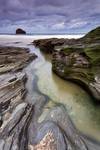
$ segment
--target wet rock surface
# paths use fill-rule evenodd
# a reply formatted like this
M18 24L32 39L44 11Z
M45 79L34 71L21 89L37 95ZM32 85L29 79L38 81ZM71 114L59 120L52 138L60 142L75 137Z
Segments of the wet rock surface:
M22 103L16 106L16 107L9 118L5 122L1 127L0 132L0 146L1 150L17 150L15 149L22 150L28 150L26 149L33 150L64 150L68 149L73 150L99 150L100 146L99 143L97 143L86 137L81 134L75 127L67 114L66 109L62 106L56 106L51 108L48 113L44 120L40 123L38 122L39 114L39 110L38 111L36 107L37 103L33 105L23 102ZM43 112L43 107L40 107L40 111L41 109Z
M37 57L35 54L33 54L29 53L29 49L24 48L12 47L0 47L0 74L12 71L13 72L20 70L22 70L26 65Z
M0 109L1 117L2 117L4 118L0 118L4 120L6 117L6 113L9 113L9 110L14 109L15 106L19 104L17 103L20 103L25 95L26 91L24 83L25 83L26 79L26 75L24 73L18 72L20 73L9 74L1 75L0 78Z
M54 51L54 47L57 46L63 45L65 41L65 39L62 39L53 38L49 39L45 39L35 40L33 43L35 46L40 48L40 50L46 53L52 53Z
M17 145L18 144L22 146L19 147L23 147L23 146L20 140L19 142L18 140L23 129L24 124L25 124L26 121L26 125L29 119L31 115L31 112L33 112L33 107L23 101L27 92L25 85L27 78L26 74L21 71L26 65L34 59L36 58L36 55L34 54L30 54L28 49L15 47L0 47L0 92L0 150L3 149L17 149L18 145ZM24 134L23 136L23 143L27 144L24 141ZM15 143L17 142L17 144L16 144ZM22 118L23 116L23 120Z

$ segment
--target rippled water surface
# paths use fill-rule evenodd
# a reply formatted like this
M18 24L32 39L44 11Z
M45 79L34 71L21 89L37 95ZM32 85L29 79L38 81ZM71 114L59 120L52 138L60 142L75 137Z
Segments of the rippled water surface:
M52 36L6 36L2 35L4 36L0 36L0 45L18 46L30 48L31 52L35 52L38 56L38 58L29 65L26 69L26 71L29 77L29 79L26 85L27 88L29 92L28 94L31 100L32 96L34 102L34 98L35 97L36 100L36 95L34 97L34 91L34 89L38 89L42 93L48 96L51 101L54 102L60 103L65 105L68 112L75 124L78 129L84 133L89 135L99 140L100 140L100 106L95 106L92 101L94 101L92 99L83 89L76 85L70 82L66 81L63 80L53 73L52 72L51 58L47 55L45 55L39 51L40 50L36 48L31 44L34 39L45 38L50 37ZM36 81L37 84L33 84L35 79ZM55 37L61 37L56 35ZM81 36L75 36L76 38ZM44 116L45 114L46 110L45 112L44 110ZM52 105L52 104L53 103L49 104Z

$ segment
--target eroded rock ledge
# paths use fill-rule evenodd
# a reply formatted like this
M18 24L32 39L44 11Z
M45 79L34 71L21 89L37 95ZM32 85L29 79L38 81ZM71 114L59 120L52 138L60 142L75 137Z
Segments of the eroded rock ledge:
M27 77L25 73L24 73L20 71L30 62L37 57L35 54L33 54L29 53L29 49L24 48L12 47L0 47L0 127L2 128L5 124L7 120L11 117L12 113L16 107L17 106L24 101L24 97L27 91L25 87L25 83L27 79Z
M91 55L95 55L93 56L95 57L96 50L100 48L94 47L96 48L92 48L84 49L86 50L76 48L76 50L72 48L67 48L60 51L56 51L53 53L52 62L52 68L55 73L61 77L65 79L70 80L80 85L90 93L95 99L96 100L100 101L100 70L99 72L100 62L98 58L96 61L96 57L94 62L87 54L89 50L90 52L91 50Z
M22 69L30 62L36 58L37 56L34 54L29 53L29 49L24 48L12 47L0 47L0 74L12 71L13 72L18 71Z
M45 39L35 40L33 43L35 46L40 48L40 50L46 53L52 53L54 50L55 46L59 46L64 44L66 40L62 38L63 39L54 38L50 38L52 39Z

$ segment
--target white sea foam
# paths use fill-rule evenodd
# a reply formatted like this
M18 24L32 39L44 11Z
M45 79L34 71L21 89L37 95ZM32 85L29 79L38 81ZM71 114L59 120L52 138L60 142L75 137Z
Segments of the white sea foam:
M0 35L0 45L11 45L16 43L16 42L20 43L25 44L25 45L30 43L34 41L33 40L39 39L52 38L67 38L71 39L72 38L79 38L83 36L82 34L78 35Z

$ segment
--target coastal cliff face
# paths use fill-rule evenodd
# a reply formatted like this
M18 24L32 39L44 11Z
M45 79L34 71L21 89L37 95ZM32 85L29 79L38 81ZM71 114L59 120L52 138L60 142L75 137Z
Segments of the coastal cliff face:
M77 83L90 92L90 93L95 99L99 101L100 99L100 72L99 70L100 66L100 62L98 56L100 56L98 53L98 55L95 59L95 51L96 51L100 50L100 47L96 47L94 48L86 48L85 50L76 48L75 52L71 52L73 48L68 48L64 49L59 52L58 51L53 53L52 63L52 67L53 71L61 77L63 78L74 82ZM93 57L93 59L92 59L90 55L94 56Z
M65 79L68 80L72 81L80 85L84 88L98 101L100 101L100 70L99 72L100 64L100 27L97 28L91 31L83 37L79 39L57 39L55 44L55 39L50 39L40 40L34 41L34 44L40 48L40 50L48 53L52 53L52 69L56 74ZM46 41L49 41L49 47L50 49L48 51L48 42ZM58 44L57 45L57 40L58 40Z

